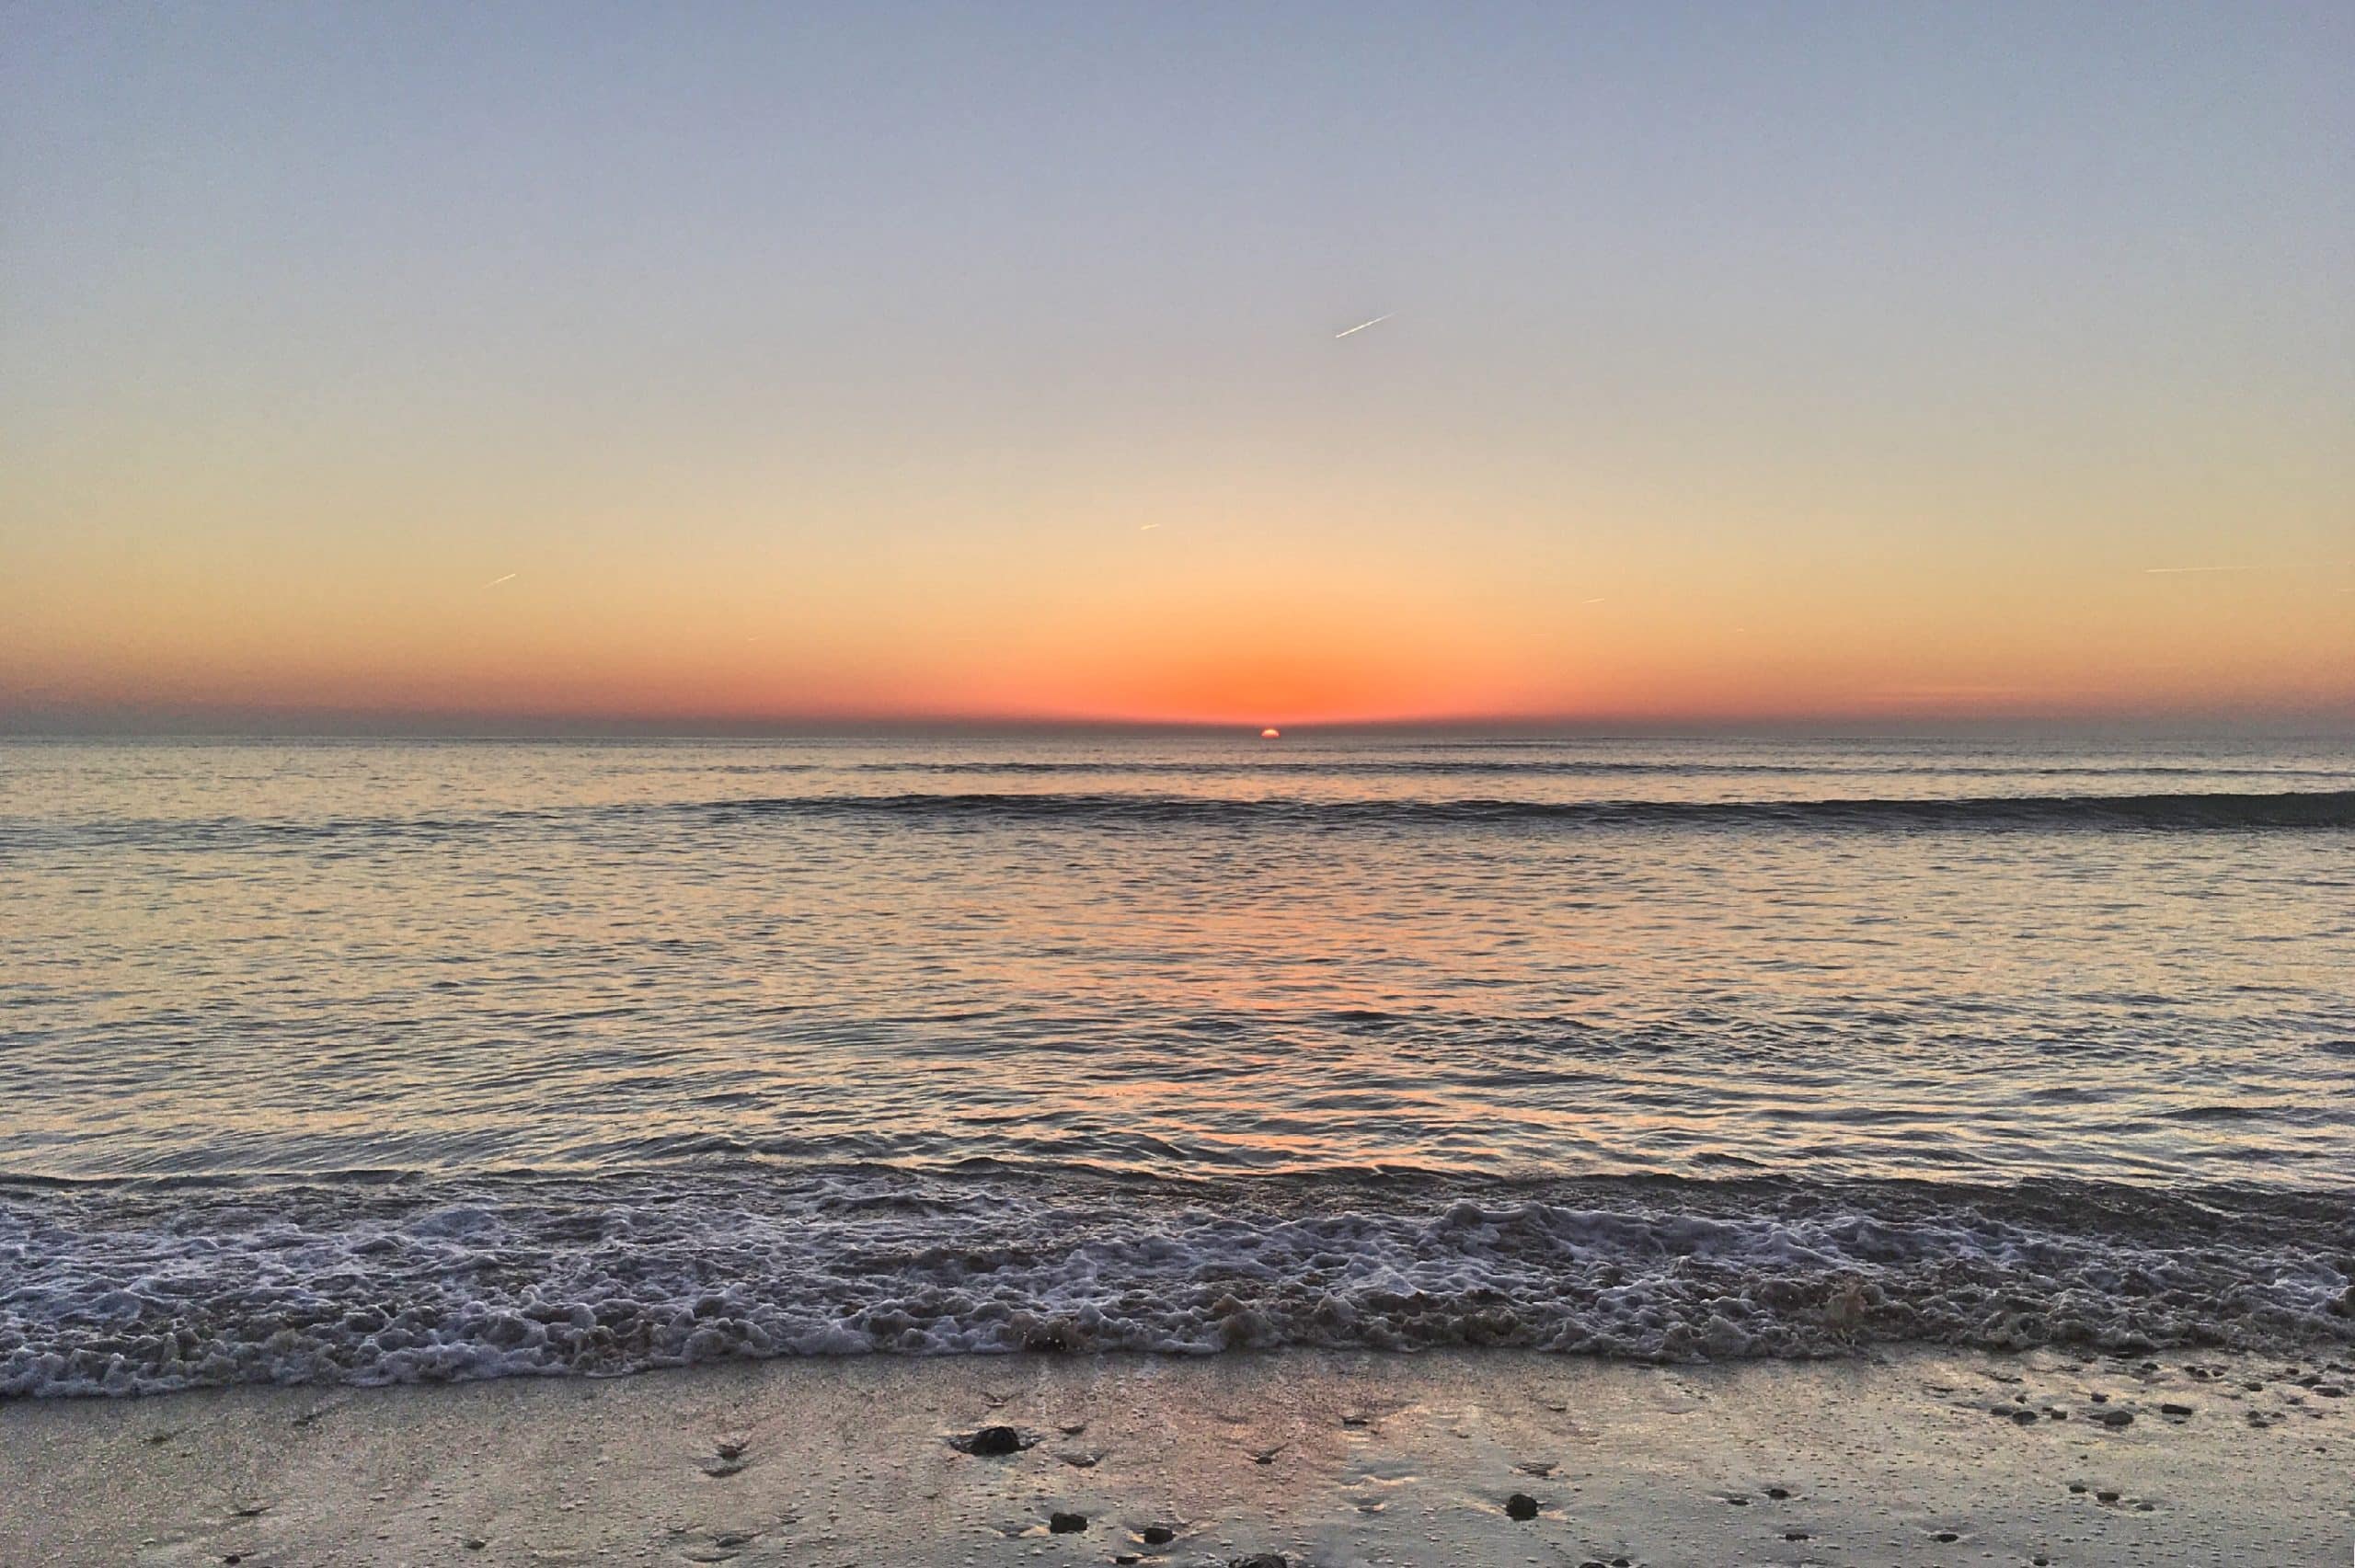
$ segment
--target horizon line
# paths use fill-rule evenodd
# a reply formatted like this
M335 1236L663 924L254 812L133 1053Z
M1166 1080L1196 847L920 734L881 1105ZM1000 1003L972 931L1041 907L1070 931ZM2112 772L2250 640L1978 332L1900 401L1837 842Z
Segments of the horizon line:
M2227 708L2039 708L1913 711L1846 709L1752 713L1448 714L1372 717L1212 719L1026 714L604 714L211 705L0 708L0 739L801 739L971 736L1252 737L1272 726L1292 739L1307 736L1436 735L1575 738L1887 733L2099 730L2355 738L2355 701Z

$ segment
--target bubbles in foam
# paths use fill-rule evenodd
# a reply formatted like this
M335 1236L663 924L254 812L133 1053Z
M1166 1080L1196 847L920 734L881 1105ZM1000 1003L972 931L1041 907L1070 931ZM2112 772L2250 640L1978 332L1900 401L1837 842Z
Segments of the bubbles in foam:
M2355 1339L2344 1309L2350 1223L2343 1198L2210 1191L2194 1199L2110 1188L1994 1190L1649 1181L1440 1185L1417 1180L1259 1182L1208 1187L996 1174L963 1178L869 1169L289 1188L9 1190L0 1196L0 1394L118 1394L246 1381L390 1382L631 1370L745 1356L1119 1350L1203 1355L1237 1347L1499 1345L1653 1359L1834 1355L1874 1341L1923 1340L1979 1346L2286 1345Z

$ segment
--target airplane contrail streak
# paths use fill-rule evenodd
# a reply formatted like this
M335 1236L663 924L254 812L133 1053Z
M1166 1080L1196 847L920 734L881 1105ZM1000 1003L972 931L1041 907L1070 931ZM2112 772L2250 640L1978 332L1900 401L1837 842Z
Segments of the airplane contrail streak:
M1334 335L1336 339L1343 338L1393 318L1396 313L1393 312L1381 315L1350 327Z
M494 588L510 581L514 580L520 574L511 572L485 584L486 588Z

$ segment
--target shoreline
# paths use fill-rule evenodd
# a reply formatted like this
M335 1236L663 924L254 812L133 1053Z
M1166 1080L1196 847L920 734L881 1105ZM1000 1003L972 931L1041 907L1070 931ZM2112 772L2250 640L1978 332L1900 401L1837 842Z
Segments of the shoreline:
M815 1358L733 1363L612 1379L544 1378L398 1387L253 1386L116 1400L20 1400L0 1403L0 1560L62 1563L1218 1563L1279 1551L1292 1563L2072 1563L2196 1561L2344 1563L2355 1528L2355 1372L2343 1359L2181 1351L2135 1357L1886 1347L1849 1359L1660 1366L1501 1350L1381 1353L1285 1350L1183 1359L1129 1355ZM1021 1447L1004 1455L962 1452L951 1440L991 1425L1015 1428Z

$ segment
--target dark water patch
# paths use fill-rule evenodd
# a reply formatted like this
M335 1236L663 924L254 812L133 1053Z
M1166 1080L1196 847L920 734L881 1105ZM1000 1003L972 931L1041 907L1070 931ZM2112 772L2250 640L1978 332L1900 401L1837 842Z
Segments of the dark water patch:
M945 822L1066 823L1102 826L1469 826L1580 828L1714 826L1844 829L2331 830L2355 827L2355 791L1752 801L1538 801L1499 799L1224 799L1187 795L1080 793L926 793L881 795L799 795L711 803L701 808L718 820L802 816L870 816Z

